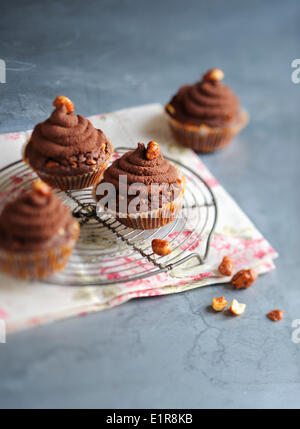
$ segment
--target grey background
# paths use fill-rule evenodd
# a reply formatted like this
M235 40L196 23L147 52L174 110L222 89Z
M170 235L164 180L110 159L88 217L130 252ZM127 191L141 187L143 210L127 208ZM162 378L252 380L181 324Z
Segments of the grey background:
M7 84L0 86L0 133L31 128L49 114L54 97L60 93L68 95L84 116L150 102L166 102L182 83L196 81L207 68L218 66L225 70L226 80L239 95L251 115L251 124L228 149L202 159L280 253L276 270L260 279L254 287L241 293L248 310L242 318L234 318L208 312L207 307L213 296L225 294L228 300L237 295L229 286L208 287L174 296L132 301L118 308L84 317L71 319L10 336L6 345L0 345L0 407L275 407L300 407L300 345L291 341L293 319L300 319L299 276L300 253L299 248L299 106L300 86L291 82L291 61L299 56L299 24L300 4L295 1L247 1L135 0L85 1L74 0L61 2L8 1L1 3L0 30L0 56L7 62ZM264 315L276 306L285 310L285 320L273 325Z

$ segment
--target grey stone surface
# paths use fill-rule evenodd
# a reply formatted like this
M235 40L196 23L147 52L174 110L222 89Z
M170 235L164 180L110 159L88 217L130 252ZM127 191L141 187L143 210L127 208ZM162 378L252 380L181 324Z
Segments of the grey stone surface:
M251 124L227 150L203 160L280 253L276 271L260 278L255 287L243 292L243 301L248 303L247 313L240 319L211 314L206 308L213 296L225 294L230 299L237 294L228 286L208 287L179 295L132 301L118 308L84 317L71 319L10 336L7 343L0 346L0 407L224 407L229 408L252 407L300 407L300 345L291 341L293 319L300 319L299 274L300 257L299 246L299 108L300 86L291 82L291 61L299 56L299 2L295 1L167 1L127 0L44 2L24 1L2 2L0 21L0 56L7 62L7 84L0 86L0 133L28 129L48 114L50 103L58 93L70 95L81 113L87 115L150 102L165 102L182 83L195 81L208 67L217 66L224 69L228 83L232 85L251 114ZM285 310L285 320L273 325L264 315L276 306Z

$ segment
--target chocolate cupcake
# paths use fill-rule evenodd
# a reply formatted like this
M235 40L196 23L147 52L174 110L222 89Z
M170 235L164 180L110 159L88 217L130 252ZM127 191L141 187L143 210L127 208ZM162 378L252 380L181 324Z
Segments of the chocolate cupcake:
M24 150L24 159L40 177L44 181L53 187L63 190L79 189L91 186L101 177L113 153L113 148L110 142L102 131L94 128L90 121L82 116L74 114L74 104L66 97L62 96L58 96L54 102L55 109L46 121L38 124L35 128Z
M224 75L221 69L212 69L204 75L202 81L198 82L193 85L188 85L181 87L177 93L165 107L171 129L176 139L181 143L199 152L212 152L227 146L231 139L240 131L245 127L249 120L247 112L241 109L240 104L238 99L229 87L225 86L222 82Z
M93 192L96 199L99 203L100 209L104 209L115 217L123 224L135 229L152 229L160 227L167 224L176 218L180 209L185 187L185 178L176 167L163 157L156 142L151 141L148 145L146 150L144 143L138 143L137 149L128 152L113 162L113 163L104 173L102 181L94 187ZM103 204L105 192L111 185L116 192L115 207L110 206L109 203L112 203L113 197L107 197L108 205Z
M24 279L35 279L47 277L54 273L63 269L68 261L77 240L79 232L79 223L71 216L69 208L55 195L47 184L37 179L32 185L32 189L6 205L0 216L0 268L6 273Z

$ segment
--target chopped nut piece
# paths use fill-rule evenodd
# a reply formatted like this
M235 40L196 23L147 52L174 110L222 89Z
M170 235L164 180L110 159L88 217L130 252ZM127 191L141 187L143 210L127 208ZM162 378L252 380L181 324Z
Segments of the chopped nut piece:
M49 196L49 195L51 191L51 187L44 182L40 180L35 180L32 185L33 190L34 190L40 194L41 195L45 196Z
M53 106L57 107L56 108L62 105L65 105L67 109L68 113L70 113L74 112L75 108L73 102L67 97L62 95L58 95L60 96L57 96L53 103Z
M175 108L170 104L168 104L166 105L166 109L170 114L174 115L176 112Z
M51 160L46 163L46 167L58 167L59 165L59 163Z
M216 311L223 311L226 307L228 304L228 303L224 296L220 297L217 297L213 298L212 304L212 308Z
M148 160L152 160L156 159L159 156L160 152L159 144L154 141L150 141L148 144L146 152L146 157Z
M74 222L71 226L70 228L71 232L72 230L76 232L78 232L80 229L79 223L78 222Z
M222 70L217 68L216 69L212 69L207 72L203 77L203 80L219 81L223 80L224 76L224 74Z
M218 268L219 271L222 275L227 276L231 276L233 271L234 266L234 262L233 261L229 256L225 256L222 261Z
M199 131L201 135L207 135L210 129L206 124L201 124L199 127Z
M96 164L96 160L92 159L94 158L90 158L86 160L86 164L89 165L95 165Z
M281 321L284 315L284 312L281 310L273 310L267 314L267 317L271 320L275 322Z
M232 277L231 282L233 286L238 289L244 288L248 288L249 287L257 280L258 276L255 270L251 269L244 269L239 271Z
M233 299L230 306L230 311L235 315L240 315L245 312L246 304L240 303L237 300Z
M172 252L172 248L170 244L167 240L155 239L153 239L152 242L152 249L154 253L158 255L163 256L170 254Z
M63 236L65 232L64 228L59 228L58 233L58 235Z
M71 168L75 168L73 169L77 168L77 163L76 162L72 162L71 164Z

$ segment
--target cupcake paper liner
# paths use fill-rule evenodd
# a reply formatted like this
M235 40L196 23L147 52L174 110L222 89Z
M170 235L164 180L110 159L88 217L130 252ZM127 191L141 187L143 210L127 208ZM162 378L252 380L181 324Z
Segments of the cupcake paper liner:
M181 207L182 200L182 196L172 202L167 204L163 207L159 209L151 211L145 212L140 213L135 215L131 214L126 214L126 217L119 217L116 213L115 216L119 222L125 225L134 229L140 229L144 230L155 229L166 225L176 219Z
M178 141L184 145L193 149L197 152L207 153L222 149L228 145L234 136L240 132L245 127L249 121L249 114L245 111L241 111L239 118L234 124L224 128L211 128L205 125L199 126L180 123L168 114L167 115L170 127L175 138Z
M0 249L0 269L5 273L12 276L26 280L29 279L42 279L50 276L56 272L63 270L67 263L71 255L77 240L79 233L79 224L74 219L74 232L73 236L67 239L59 246L55 247L52 249L21 252L10 250Z
M106 169L109 159L107 162L98 168L91 172L82 175L66 176L58 176L52 175L36 170L34 170L39 177L53 188L57 188L64 191L71 190L81 189L90 187L100 180L102 175Z
M181 174L182 184L182 188L179 195L172 201L167 203L161 208L150 211L132 214L127 213L120 216L121 213L118 213L105 208L103 208L106 212L114 217L121 223L131 228L136 229L140 229L144 230L155 229L163 226L175 220L180 210L186 182L185 177ZM93 189L93 195L96 202L96 193L97 183Z

